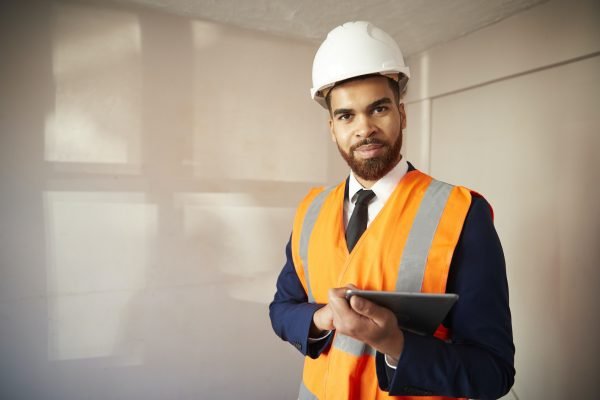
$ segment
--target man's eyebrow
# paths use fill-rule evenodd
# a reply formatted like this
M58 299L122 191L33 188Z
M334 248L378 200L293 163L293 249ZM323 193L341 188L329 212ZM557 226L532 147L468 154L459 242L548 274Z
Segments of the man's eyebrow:
M380 106L386 104L392 104L392 100L388 97L384 97L382 98L377 100L373 102L367 106L368 109L372 109ZM352 113L353 111L352 109L346 108L342 108L334 110L332 115L335 116L342 114Z
M344 114L351 113L352 111L352 109L345 108L342 108L334 110L333 115L334 116L336 116L340 114Z
M386 97L384 97L372 103L367 107L370 109L372 109L385 104L391 104L392 102L390 98Z

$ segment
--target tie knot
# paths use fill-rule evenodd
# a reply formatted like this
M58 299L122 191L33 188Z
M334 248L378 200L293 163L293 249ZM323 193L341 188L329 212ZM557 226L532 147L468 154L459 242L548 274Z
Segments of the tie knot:
M355 205L355 206L359 206L364 204L368 204L372 198L373 199L375 197L375 193L371 190L366 190L362 189L357 192L357 199Z

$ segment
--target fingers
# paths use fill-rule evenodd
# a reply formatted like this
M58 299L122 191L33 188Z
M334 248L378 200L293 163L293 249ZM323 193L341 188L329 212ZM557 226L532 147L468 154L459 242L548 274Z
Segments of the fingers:
M350 300L351 309L361 316L363 321L369 321L362 326L361 330L357 331L360 335L358 339L367 343L380 352L391 356L397 360L402 352L404 344L404 336L397 324L397 318L391 311L359 296L353 296Z
M335 288L329 289L328 295L329 297L329 302L333 315L333 323L336 329L342 333L349 334L348 330L353 330L353 328L358 322L357 320L363 317L355 312L350 306L345 296L347 288L343 287L341 288Z
M350 288L357 289L353 284L346 287L330 289L328 293L330 306L333 317L333 325L338 332L352 337L370 345L379 351L397 358L403 349L404 337L397 324L397 319L391 311L359 296L354 296L348 301L345 296L346 290Z
M328 295L330 300L340 298L345 299L345 294L348 287L341 287L339 288L333 288L329 289Z
M333 323L333 315L332 310L329 304L316 311L313 317L313 324L316 329L311 329L311 334L314 336L325 331L329 331L335 329Z
M329 290L328 294L329 300L329 304L331 308L334 315L334 325L336 317L339 319L344 318L348 318L350 314L354 313L350 307L345 297L346 288L333 288Z
M381 327L388 325L395 317L391 311L372 302L359 296L353 296L350 300L350 305L353 310L357 313L373 321L377 325Z
M370 320L378 326L382 326L388 324L393 320L395 323L395 317L391 311L359 296L352 296L349 302L346 298L346 289L356 289L356 286L350 284L346 287L329 289L329 305L333 314L340 319L356 319L362 317Z

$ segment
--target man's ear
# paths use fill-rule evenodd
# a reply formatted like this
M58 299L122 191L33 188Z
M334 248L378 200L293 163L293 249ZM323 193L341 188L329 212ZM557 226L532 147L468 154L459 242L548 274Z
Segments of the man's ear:
M333 125L333 121L330 117L329 122L329 130L332 142L337 143L334 131Z
M406 127L406 115L403 103L399 103L398 108L401 118L401 129L405 129Z

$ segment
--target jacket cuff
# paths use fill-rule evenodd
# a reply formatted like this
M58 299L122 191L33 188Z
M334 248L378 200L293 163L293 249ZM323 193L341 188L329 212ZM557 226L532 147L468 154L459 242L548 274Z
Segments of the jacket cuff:
M309 318L304 322L306 327L305 330L306 334L303 342L299 348L293 342L292 344L300 350L304 354L314 359L318 357L330 344L334 335L331 332L325 336L316 340L310 338L310 330L314 314L318 310L324 306L324 304L310 303L305 304L311 308L311 312L307 312L305 315Z

